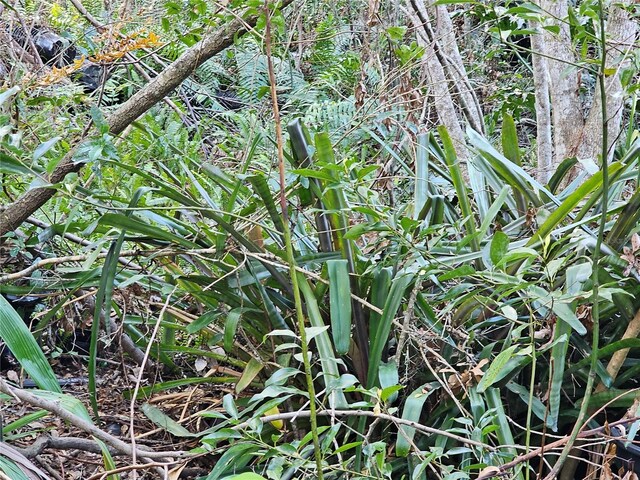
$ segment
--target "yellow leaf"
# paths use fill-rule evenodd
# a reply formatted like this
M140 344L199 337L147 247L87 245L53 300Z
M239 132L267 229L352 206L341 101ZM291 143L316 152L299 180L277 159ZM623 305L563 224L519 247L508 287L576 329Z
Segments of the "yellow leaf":
M273 427L281 431L284 429L284 424L283 420L275 420L270 422ZM280 413L277 405L264 412L266 413L263 416L276 415Z

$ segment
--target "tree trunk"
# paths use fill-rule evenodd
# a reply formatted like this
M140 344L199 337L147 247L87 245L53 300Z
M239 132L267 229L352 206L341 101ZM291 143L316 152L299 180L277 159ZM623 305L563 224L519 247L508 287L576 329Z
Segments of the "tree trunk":
M462 123L465 117L473 129L483 132L482 112L471 86L458 49L452 23L445 6L440 6L427 8L421 0L408 0L408 14L416 30L417 43L425 49L425 54L422 59L422 67L427 79L434 106L440 123L446 127L454 144L459 159L464 164L468 156ZM437 24L434 28L433 18L437 18ZM454 97L458 104L454 103Z
M616 73L606 76L605 82L607 119L609 144L607 160L610 161L613 155L615 143L620 135L624 102L624 93L620 78L621 71L630 66L631 61L630 56L633 50L638 30L637 20L632 19L627 11L617 6L611 6L608 21L606 26L607 34L606 57L607 69ZM582 141L578 149L578 158L591 158L596 160L602 152L602 114L601 110L602 100L599 94L599 82L595 88L593 104L585 123L583 130Z
M571 40L568 22L568 0L538 0L538 5L548 13L547 18L543 22L543 26L554 26L560 31L556 34L542 28L540 33L532 36L532 49L534 53L534 80L536 87L536 112L538 116L538 142L539 180L545 182L565 158L576 157L580 162L568 175L563 182L565 186L583 170L585 165L598 165L600 161L603 122L601 108L601 101L598 84L593 94L594 98L592 106L585 120L584 107L579 97L580 79L575 52ZM607 70L614 72L606 77L606 89L607 123L609 131L608 160L612 159L613 149L621 128L623 104L623 90L620 80L620 73L630 61L629 55L634 45L638 28L636 21L632 19L626 7L630 5L630 0L620 3L622 7L612 5L609 9L606 28L607 36L606 54ZM549 96L551 103L554 151L550 172L544 172L548 159L548 130L539 124L546 121L543 102L546 98L544 91L544 84L548 82Z
M545 57L538 55L533 55L532 60L534 76L535 99L535 103L537 138L537 157L536 178L540 183L544 184L548 183L555 169L553 158L553 146L551 120L550 88L547 73L548 69L547 60ZM543 51L541 32L531 36L531 49L535 52L539 52ZM539 32L540 27L537 22L532 22L531 27Z

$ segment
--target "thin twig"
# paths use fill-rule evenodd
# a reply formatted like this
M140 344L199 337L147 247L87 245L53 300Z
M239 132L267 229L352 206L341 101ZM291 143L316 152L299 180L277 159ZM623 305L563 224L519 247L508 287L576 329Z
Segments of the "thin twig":
M369 417L388 421L397 424L411 427L424 434L430 434L443 436L460 442L464 444L480 447L494 452L496 448L485 443L473 440L442 430L426 426L416 422L404 419L388 414L362 410L342 410L324 409L315 412L319 416L354 417ZM294 421L299 418L309 418L310 414L309 410L290 412L260 417L259 420L263 423L267 423L280 420L290 420ZM235 430L238 430L249 427L254 420L253 419L231 427Z

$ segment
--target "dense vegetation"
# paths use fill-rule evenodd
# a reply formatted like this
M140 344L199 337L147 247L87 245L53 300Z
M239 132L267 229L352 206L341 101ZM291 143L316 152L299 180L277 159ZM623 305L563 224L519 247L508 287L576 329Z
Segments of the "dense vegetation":
M8 479L67 478L32 446L46 436L40 418L58 416L57 436L75 438L69 447L50 437L47 452L70 450L98 453L92 470L66 461L76 478L353 479L580 478L634 478L620 459L631 453L638 426L640 353L640 227L637 5L631 1L377 2L207 2L200 0L137 2L28 0L1 4L0 78L0 337L11 350L3 355L0 470ZM69 356L86 382L86 403L62 391ZM130 418L121 437L108 428L108 412ZM150 450L143 441L153 426L160 429ZM32 410L16 410L20 400Z

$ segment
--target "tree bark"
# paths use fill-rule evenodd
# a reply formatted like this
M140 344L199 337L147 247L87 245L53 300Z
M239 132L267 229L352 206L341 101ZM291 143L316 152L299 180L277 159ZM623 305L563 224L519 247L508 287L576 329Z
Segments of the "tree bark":
M543 85L548 81L551 104L554 148L551 174L565 158L576 157L580 162L565 179L563 185L574 179L586 164L599 165L602 137L601 98L596 84L593 103L586 118L583 113L585 109L579 97L580 81L575 51L571 41L568 22L568 0L538 0L538 5L548 13L542 25L558 27L560 31L556 34L541 28L541 33L532 36L532 49L534 53L534 79L536 86L536 112L540 114L537 107L544 108L537 103L545 100ZM630 0L619 2L622 8L613 4L605 14L607 18L606 31L607 35L606 54L607 69L616 72L606 77L607 122L609 130L609 154L607 160L611 159L614 146L621 129L624 94L619 74L630 61L629 56L637 35L638 27L626 8L631 4ZM548 141L547 129L538 125L539 150L542 140ZM538 150L539 166L544 164L540 162L541 156L546 163L548 152Z
M582 132L580 128L584 123L581 103L579 97L579 86L578 69L575 65L576 61L575 53L571 41L569 26L566 20L568 16L568 0L542 0L538 3L549 15L543 22L543 26L553 26L561 30L556 34L542 28L542 37L543 53L546 57L547 73L549 80L554 132L554 166L558 165L564 159L575 155L580 136Z
M615 144L621 132L624 97L623 87L620 80L620 72L631 64L630 56L633 50L638 30L637 20L632 19L627 11L612 4L606 27L607 32L606 59L607 69L615 70L615 74L607 76L605 82L607 119L609 144L608 149L608 161L612 159ZM578 158L590 158L595 161L602 152L602 119L601 110L602 100L599 94L599 82L595 89L593 104L583 127L582 141L578 149ZM629 4L628 0L625 5Z
M170 65L149 83L118 108L107 120L110 132L114 136L120 134L129 125L177 87L203 63L232 44L235 37L245 33L257 23L258 15L252 15L244 19L238 16L205 37ZM0 210L0 237L7 233L16 229L31 215L54 196L56 189L49 187L37 187L26 192L13 203ZM73 162L72 157L78 145L77 144L46 179L51 186L63 181L68 174L81 170L83 164ZM287 6L294 0L283 0L281 7Z
M430 92L440 123L446 127L453 142L458 158L465 164L467 157L467 152L464 132L461 126L461 120L450 90L449 82L456 80L448 78L444 66L446 62L441 48L435 40L430 18L426 8L420 0L409 0L408 12L416 31L417 43L426 50L422 60L422 68L426 75ZM466 172L466 168L462 169Z
M476 95L468 76L458 46L457 40L451 19L448 11L446 5L439 5L435 7L435 41L437 41L441 49L445 64L444 66L449 78L452 82L463 111L469 123L473 129L480 133L484 133L484 126L483 113Z
M537 140L537 159L536 178L540 183L544 184L548 183L555 169L553 158L553 146L551 116L550 89L547 73L548 69L547 60L544 56L534 54L532 57L532 63L534 75L535 101ZM540 30L540 25L536 22L532 22L531 29L535 29L539 32L531 36L531 48L533 52L542 52L544 48Z

